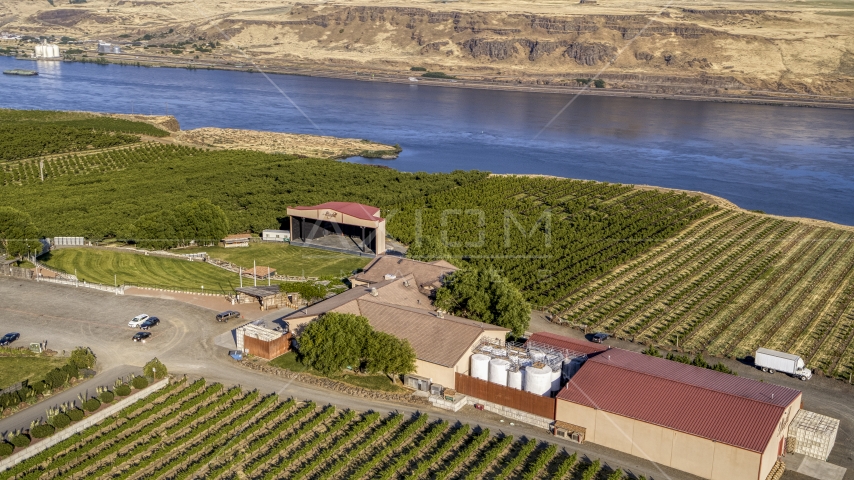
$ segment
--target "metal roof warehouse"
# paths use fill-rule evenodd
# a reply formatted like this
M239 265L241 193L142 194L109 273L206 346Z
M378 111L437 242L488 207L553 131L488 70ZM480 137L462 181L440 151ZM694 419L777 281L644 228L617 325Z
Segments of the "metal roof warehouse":
M557 396L556 420L585 428L587 440L707 478L729 480L766 478L785 446L786 428L801 406L801 392L796 390L624 350L611 349L591 357Z

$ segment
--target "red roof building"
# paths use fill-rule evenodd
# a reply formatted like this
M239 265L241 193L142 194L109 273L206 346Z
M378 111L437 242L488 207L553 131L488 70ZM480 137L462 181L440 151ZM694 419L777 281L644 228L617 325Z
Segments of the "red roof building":
M355 218L370 221L384 221L381 217L379 208L358 203L350 202L327 202L313 206L303 206L289 207L290 209L303 211L324 210L329 210L336 211Z
M317 205L288 207L286 212L290 218L290 237L291 245L314 247L372 256L386 254L385 239L385 219L380 217L380 208L352 202L328 202Z
M583 427L587 440L685 471L704 478L727 480L764 480L784 448L788 424L800 408L801 392L795 390L620 349L611 349L592 356L557 396L556 420Z

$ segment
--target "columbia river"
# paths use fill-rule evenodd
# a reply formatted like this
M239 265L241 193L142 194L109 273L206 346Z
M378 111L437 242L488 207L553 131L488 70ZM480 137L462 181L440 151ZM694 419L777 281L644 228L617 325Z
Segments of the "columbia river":
M405 171L450 171L456 169L477 169L500 173L539 174L702 191L725 198L743 207L780 215L810 217L854 226L854 110L842 110L589 96L448 88L347 80L226 71L136 67L59 62L26 62L0 56L0 69L38 68L39 77L0 76L0 107L157 114L175 115L185 130L207 126L317 134L368 139L404 147L400 157L393 161L350 159L362 163L378 163Z

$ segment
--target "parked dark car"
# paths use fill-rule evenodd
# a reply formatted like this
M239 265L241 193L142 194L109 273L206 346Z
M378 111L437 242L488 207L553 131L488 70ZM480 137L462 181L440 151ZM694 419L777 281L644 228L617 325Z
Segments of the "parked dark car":
M138 342L143 342L147 339L151 337L152 333L145 331L141 332L137 332L133 337L133 341Z
M21 334L17 333L13 332L14 333L8 333L1 338L0 339L0 346L6 346L10 344L16 340L19 339L20 335Z
M219 322L225 322L227 323L229 319L236 318L240 318L240 313L236 311L226 311L216 315L216 320Z
M160 321L158 317L149 317L148 319L139 326L139 328L143 330L147 330L159 324Z
M600 333L596 333L591 337L591 341L597 343L602 343L609 338L610 335L606 333L598 332Z

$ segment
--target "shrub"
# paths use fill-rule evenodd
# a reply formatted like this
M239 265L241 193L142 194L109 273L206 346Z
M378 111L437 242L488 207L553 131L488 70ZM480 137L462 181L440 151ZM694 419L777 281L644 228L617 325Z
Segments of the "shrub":
M96 410L100 407L101 403L98 399L94 398L91 398L83 402L83 408L87 411L92 412Z
M60 369L57 368L48 372L45 379L47 383L51 384L51 388L58 388L65 384L68 379L68 374Z
M70 363L74 365L79 369L86 368L91 368L95 365L96 357L89 348L83 347L78 347L71 352Z
M14 446L11 444L7 442L0 442L0 457L4 457L10 455L14 450Z
M77 366L72 363L69 363L61 368L61 371L65 373L69 378L79 378L79 371Z
M72 421L76 422L81 420L84 418L85 414L82 410L75 408L67 411L66 414L71 420Z
M146 364L143 369L143 374L147 377L149 377L155 380L165 378L168 373L167 367L155 357Z
M48 385L46 385L44 381L40 381L33 383L31 386L34 392L38 395L43 393L48 387Z
M51 418L51 422L53 426L59 429L64 428L71 424L71 419L67 414L61 413Z
M54 433L55 429L52 425L46 424L41 424L36 426L31 429L30 434L35 438L46 438Z
M421 75L422 77L431 78L450 79L454 79L457 77L449 75L448 75L443 72L428 72Z
M113 392L107 391L103 391L99 396L99 400L103 403L107 404L112 403L115 398L115 394L114 396Z
M411 71L418 71L425 72L428 70L424 67L421 67L415 66L410 68Z
M596 79L595 81L594 79L594 84L595 88L605 88L605 81L601 79Z
M114 390L115 395L122 396L122 397L130 395L131 391L131 389L128 385L124 384L121 385L117 387L116 386L115 391Z
M23 448L27 447L32 442L29 436L25 434L19 434L11 438L11 443L16 447Z
M147 379L144 377L139 376L134 378L132 382L132 386L136 389L143 389L147 387L149 383Z

